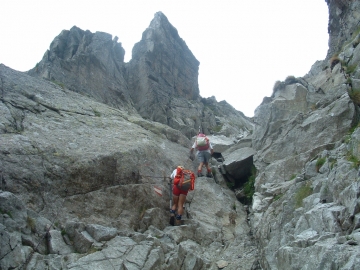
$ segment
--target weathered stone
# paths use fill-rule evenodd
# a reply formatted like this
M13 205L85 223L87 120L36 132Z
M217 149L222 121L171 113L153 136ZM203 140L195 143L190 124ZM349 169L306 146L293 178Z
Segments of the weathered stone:
M20 199L10 192L2 191L0 191L0 204L1 214L6 214L6 216L4 222L7 226L6 226L10 232L15 231L21 232L19 231L24 228L25 228L26 225L27 213L26 209L23 203Z
M149 226L153 226L160 229L164 229L164 223L163 219L164 219L162 210L158 208L150 208L152 209L147 209L144 213L139 225L142 232L146 231L149 227Z
M358 159L360 160L360 128L358 128L352 133L351 138L350 147L352 155Z
M165 261L165 258L163 250L159 248L151 250L151 251L142 269L146 270L150 270L161 269L161 268Z
M228 262L223 260L221 260L217 262L217 265L219 269L222 269L226 267L227 265L228 267Z
M48 235L46 238L46 239L48 242L49 248L49 252L52 254L57 254L61 255L73 253L74 251L74 249L70 246L68 246L64 241L61 232L56 230L50 230Z
M86 231L97 241L108 241L116 236L118 232L116 228L110 228L106 227L96 224L89 224L87 225L86 226Z
M95 241L86 230L81 232L77 232L75 233L74 242L74 247L77 252L81 253L85 253L89 251Z
M231 150L233 148L231 148L223 153L224 160L223 165L227 173L233 177L237 179L243 178L249 174L251 170L251 166L253 162L252 158L253 156L256 152L251 148L244 148L238 149L234 151Z

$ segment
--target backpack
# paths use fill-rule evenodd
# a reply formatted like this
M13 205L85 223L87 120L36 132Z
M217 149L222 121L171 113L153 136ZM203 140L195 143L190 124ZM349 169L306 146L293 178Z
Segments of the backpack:
M174 185L175 185L181 190L186 191L190 190L194 190L195 182L195 174L191 170L187 170L180 166L178 166L176 175L174 179Z
M209 140L205 134L200 133L196 138L196 148L200 151L208 150L210 148L210 144Z

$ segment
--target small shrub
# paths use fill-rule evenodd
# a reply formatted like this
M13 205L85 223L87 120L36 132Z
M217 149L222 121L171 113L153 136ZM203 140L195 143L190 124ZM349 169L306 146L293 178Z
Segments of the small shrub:
M283 195L284 194L278 194L274 196L274 201L276 201L280 199Z
M330 62L330 66L331 70L333 69L335 65L339 63L341 61L337 54L333 56L332 56L329 61Z
M212 170L213 177L214 176L215 176L217 172L215 168L210 169Z
M101 250L102 249L92 246L91 247L88 251L87 254L92 254Z
M352 135L357 128L360 127L360 123L356 124L354 126L349 129L348 134L348 135Z
M298 208L303 206L303 199L307 197L312 194L312 190L313 191L310 185L310 182L309 182L300 187L295 195L295 208Z
M63 90L65 88L64 84L60 82L53 80L52 82L57 85L61 87Z
M360 105L360 89L356 89L352 88L348 90L348 94L350 98L356 105Z
M333 159L335 160L332 160L330 164L330 168L333 169L337 163L337 160Z
M346 81L346 84L351 85L352 85L352 80L349 76Z
M6 214L11 218L13 218L11 212L4 210L0 208L0 214Z
M251 169L251 174L248 179L244 186L244 193L247 199L247 203L251 203L252 201L253 194L255 193L255 186L256 171L256 167L253 165Z
M312 104L310 105L310 109L311 111L315 111L317 108L317 106L315 102L314 104Z
M96 117L100 117L101 115L102 114L98 111L94 110L94 113Z
M351 74L352 73L356 70L357 66L356 64L348 66L347 67L346 72L347 74Z
M33 233L37 232L36 231L36 227L35 220L32 218L28 216L27 219L27 224Z
M221 130L223 126L223 124L219 124L221 125L218 125L214 127L213 128L214 133L215 132L219 132Z
M292 84L296 83L297 82L297 78L296 80L295 76L291 76L293 75L289 76L285 79L285 84L289 85Z
M326 160L325 156L324 158L319 158L316 163L316 170L318 173L320 169L326 161Z
M284 83L280 81L276 81L273 87L273 90L272 97L274 97L275 92L284 88L285 86L285 84Z
M347 156L347 160L353 163L353 167L356 169L359 168L360 164L360 163L359 159L355 156L351 154Z
M235 184L232 182L226 182L227 185L229 189L233 189Z

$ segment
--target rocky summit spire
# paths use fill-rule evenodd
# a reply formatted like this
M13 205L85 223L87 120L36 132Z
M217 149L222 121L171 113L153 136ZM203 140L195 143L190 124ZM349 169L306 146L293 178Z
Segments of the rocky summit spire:
M149 118L163 123L167 123L167 118L172 116L167 115L167 109L176 105L173 102L177 99L195 100L199 98L198 76L199 62L192 53L184 41L162 12L157 12L154 17L149 26L143 33L141 41L135 44L132 53L132 59L129 63L128 72L132 76L128 78L129 88L132 90L130 94L140 114ZM177 102L181 105L181 101Z

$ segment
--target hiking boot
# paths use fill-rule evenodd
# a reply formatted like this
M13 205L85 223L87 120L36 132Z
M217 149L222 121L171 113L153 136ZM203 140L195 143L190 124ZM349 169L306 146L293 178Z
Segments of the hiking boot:
M200 172L198 172L197 175L199 177L203 177L204 175Z
M175 226L179 226L183 224L182 223L181 220L177 220L176 218L175 222Z
M207 172L206 177L213 178L212 173L208 173Z

